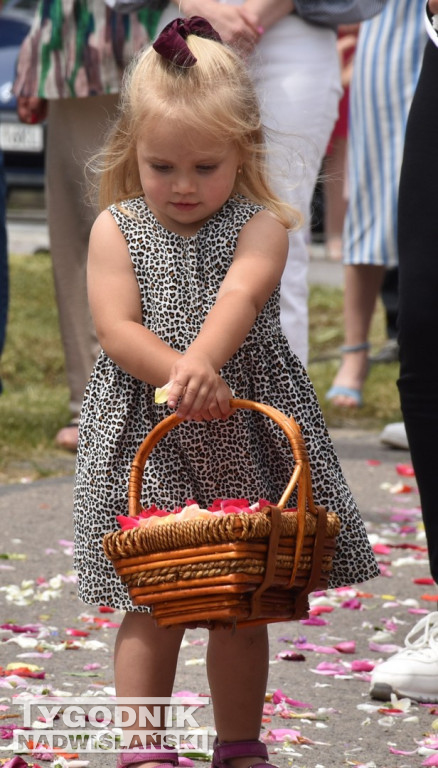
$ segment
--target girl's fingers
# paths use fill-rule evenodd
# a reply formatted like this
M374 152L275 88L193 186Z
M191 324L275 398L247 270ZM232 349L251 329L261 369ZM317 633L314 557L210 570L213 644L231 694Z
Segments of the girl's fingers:
M167 401L169 408L173 409L177 408L181 400L184 395L185 386L177 381L172 382Z
M185 389L185 390L181 400L180 400L177 412L178 417L183 418L194 418L200 414L208 401L208 396L210 391L210 387L203 386L200 388L191 388L189 384Z

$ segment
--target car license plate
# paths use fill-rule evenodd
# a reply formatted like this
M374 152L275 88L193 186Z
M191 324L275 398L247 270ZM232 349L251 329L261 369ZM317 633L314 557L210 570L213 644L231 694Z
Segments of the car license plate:
M42 125L27 125L19 123L0 123L0 147L3 151L38 152L42 152L44 143L43 134L43 129Z

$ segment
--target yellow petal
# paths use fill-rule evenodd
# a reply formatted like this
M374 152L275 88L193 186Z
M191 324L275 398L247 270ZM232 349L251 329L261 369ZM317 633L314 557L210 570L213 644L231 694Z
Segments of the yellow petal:
M155 393L154 400L155 404L163 404L167 403L168 398L171 388L173 384L173 381L170 381L162 387L155 389Z

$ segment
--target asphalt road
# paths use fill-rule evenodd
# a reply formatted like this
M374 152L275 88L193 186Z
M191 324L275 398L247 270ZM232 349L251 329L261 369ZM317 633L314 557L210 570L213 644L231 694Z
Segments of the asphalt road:
M438 757L433 736L438 727L438 707L395 701L388 707L369 698L369 677L372 667L402 645L406 633L424 612L436 607L435 586L427 583L429 572L415 479L405 473L410 461L408 452L382 448L375 433L344 429L331 432L348 481L356 498L381 565L382 575L371 582L346 591L330 591L312 598L312 623L294 622L270 625L270 673L262 735L268 743L271 761L280 768L341 768L346 765L367 768L412 768L422 765L428 754ZM102 695L110 700L113 689L112 654L120 613L103 613L78 601L72 564L72 499L74 458L66 456L65 477L0 487L0 720L0 763L18 753L11 748L12 731L23 724L24 706L31 696L44 702L48 695L76 703L80 697ZM205 630L188 630L176 675L175 692L188 691L209 696L204 657L208 634ZM49 245L44 218L37 215L30 221L16 218L8 221L9 247L13 253L31 253ZM309 281L342 285L342 266L324 261L320 247L312 248ZM79 753L79 765L86 763L92 768L115 768L115 754L101 750L98 754ZM212 707L208 702L196 715L199 724L214 731ZM27 762L45 766L44 754L24 756Z
M357 499L385 575L349 591L332 591L311 600L317 624L285 623L270 626L270 673L263 736L281 739L268 744L272 760L280 768L339 768L353 765L371 768L412 768L422 764L426 738L436 727L436 707L404 703L405 711L385 713L383 704L371 701L368 694L369 669L403 642L406 632L419 618L417 610L427 611L434 604L425 598L435 587L413 582L429 576L414 479L398 473L396 466L409 464L409 453L381 448L375 434L340 430L332 433L348 480ZM31 695L54 694L76 702L81 695L110 695L113 686L112 653L120 613L105 614L78 602L72 565L72 476L0 487L0 518L3 524L0 566L0 664L4 670L0 679L0 734L7 737L7 727L22 722L24 701ZM175 690L209 695L205 667L206 630L188 630L179 662ZM115 768L114 753L80 754L91 768ZM45 678L14 676L8 665L35 665L34 674ZM212 705L208 704L199 711L198 723L213 729ZM0 741L5 750L1 757L12 757L9 737ZM272 696L281 701L273 713ZM391 750L410 752L410 755L394 754ZM405 493L395 493L402 483Z

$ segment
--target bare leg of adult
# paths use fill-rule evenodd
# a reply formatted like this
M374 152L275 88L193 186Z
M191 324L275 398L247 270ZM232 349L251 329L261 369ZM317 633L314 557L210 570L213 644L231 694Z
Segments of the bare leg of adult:
M347 201L344 195L346 156L346 139L340 137L333 141L331 151L324 159L324 200L325 220L324 224L325 234L325 248L327 256L330 260L342 260L342 241L344 220L347 206Z
M150 699L161 697L169 698L172 694L179 652L184 630L159 628L149 614L133 612L126 614L119 629L115 645L114 666L117 697L134 698L146 697ZM132 741L126 731L124 736L128 746L133 748L148 741L144 730L157 730L156 724L146 721L141 723L139 709L133 705L132 710L137 713L136 721L129 726L129 732L138 736ZM142 765L160 765L155 761L145 760L145 763L138 764L138 768L142 768ZM164 708L162 725L164 729Z
M101 147L109 119L115 115L118 96L113 94L83 98L55 99L50 101L48 117L48 135L46 165L46 190L50 244L60 330L64 353L67 380L70 398L70 423L59 431L55 439L56 446L76 451L78 438L78 422L84 391L100 348L97 339L88 304L86 275L88 244L91 227L98 211L92 199L92 192L87 183L86 165Z
M337 407L354 408L362 405L362 389L368 373L368 337L377 298L379 294L384 276L385 268L381 266L369 265L346 265L345 271L344 323L345 333L345 344L342 349L343 353L341 366L326 397Z
M260 734L263 708L268 678L269 660L268 632L265 625L240 629L236 631L217 629L210 632L207 656L207 673L211 692L217 737L219 744L246 741L258 741ZM228 761L232 768L245 768L255 762L261 762L260 758L249 757L234 757Z

